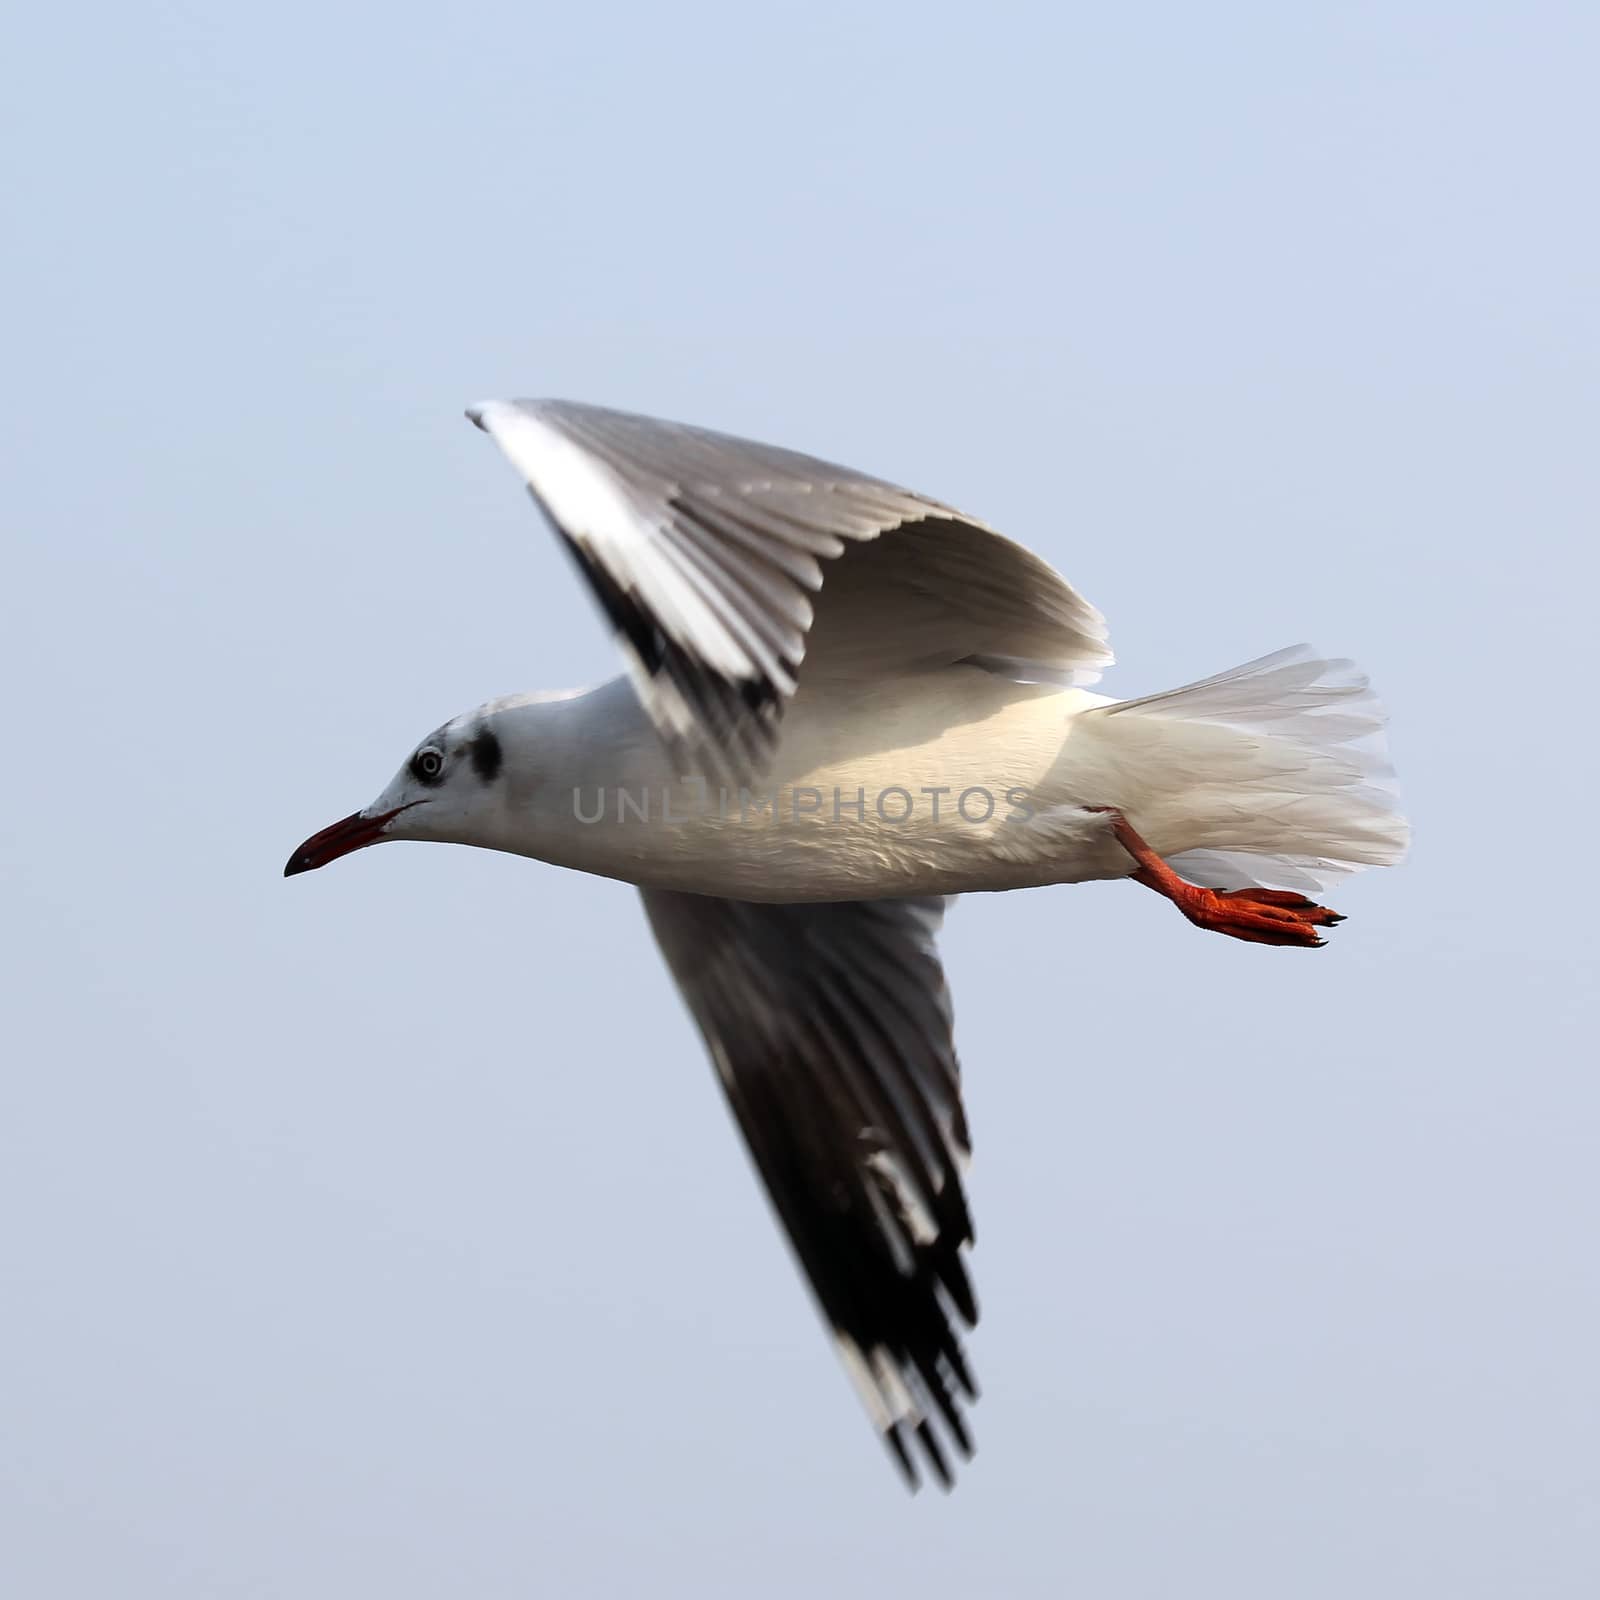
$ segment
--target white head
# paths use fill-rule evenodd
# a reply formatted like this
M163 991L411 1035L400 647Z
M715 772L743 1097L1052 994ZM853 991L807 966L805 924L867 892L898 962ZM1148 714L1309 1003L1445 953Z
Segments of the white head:
M505 806L505 753L493 705L454 718L421 741L384 791L366 807L311 836L289 857L285 877L316 869L358 849L388 839L418 839L469 843L484 842Z

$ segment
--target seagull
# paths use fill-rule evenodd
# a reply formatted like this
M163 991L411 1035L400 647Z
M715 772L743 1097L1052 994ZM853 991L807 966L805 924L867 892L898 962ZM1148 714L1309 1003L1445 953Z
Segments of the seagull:
M1408 841L1382 751L1383 713L1356 667L1300 645L1170 691L1118 702L1087 689L1112 661L1103 617L1039 556L951 506L819 459L703 429L564 400L489 401L466 412L516 469L616 632L628 672L595 688L493 699L427 734L374 802L306 839L284 869L296 876L386 839L441 841L503 851L634 884L778 1217L869 1415L908 1484L953 1481L952 1457L972 1455L967 1409L978 1393L961 1339L979 1315L966 1261L974 1230L963 1183L971 1147L937 935L947 900L961 894L1127 877L1173 903L1192 925L1252 944L1308 949L1342 918L1310 897L1338 873L1399 861Z

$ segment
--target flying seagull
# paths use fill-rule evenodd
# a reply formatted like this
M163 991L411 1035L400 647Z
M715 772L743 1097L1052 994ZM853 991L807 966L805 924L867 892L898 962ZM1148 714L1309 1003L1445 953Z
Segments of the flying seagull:
M510 852L635 884L781 1222L871 1418L912 1486L924 1466L948 1487L952 1452L972 1453L965 1407L977 1394L960 1336L978 1317L965 1257L974 1232L961 1179L971 1150L937 935L946 898L962 893L1128 877L1170 900L1191 923L1250 943L1311 948L1340 917L1308 897L1332 875L1401 858L1407 830L1383 781L1380 710L1354 666L1297 646L1169 692L1117 702L1084 689L1112 660L1102 616L1041 558L949 505L812 457L704 430L568 401L490 401L467 412L517 469L617 632L628 675L584 691L514 695L468 710L427 735L373 803L305 840L284 870L298 875L384 839L439 840Z

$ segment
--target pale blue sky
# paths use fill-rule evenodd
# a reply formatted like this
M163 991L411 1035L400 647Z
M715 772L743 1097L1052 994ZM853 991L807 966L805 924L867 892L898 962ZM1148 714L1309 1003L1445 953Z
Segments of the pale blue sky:
M0 1086L0 1590L19 1597L866 1596L1588 1597L1600 1590L1600 1425L1595 937L1583 822L1595 811L1593 676L1600 252L1594 195L1600 19L1592 5L690 6L213 6L33 6L11 21L5 79L5 430L8 1062ZM1126 883L963 901L946 932L976 1142L978 1455L954 1497L905 1498L832 1358L628 890L500 856L397 845L285 884L281 863L304 834L374 796L419 734L489 694L607 676L616 658L587 598L463 404L500 393L563 394L702 422L839 458L971 508L1049 556L1111 616L1121 694L1160 689L1304 637L1362 660L1383 690L1418 844L1412 863L1341 891L1350 920L1316 957L1208 938Z

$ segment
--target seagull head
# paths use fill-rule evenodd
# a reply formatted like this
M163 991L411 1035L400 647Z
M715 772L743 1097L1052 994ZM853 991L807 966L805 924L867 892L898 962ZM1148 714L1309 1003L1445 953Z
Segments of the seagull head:
M497 800L496 783L504 763L503 746L490 718L480 712L455 719L427 736L414 750L383 792L368 806L313 834L292 853L283 872L286 877L313 870L362 848L389 839L469 840L472 836L474 819Z

